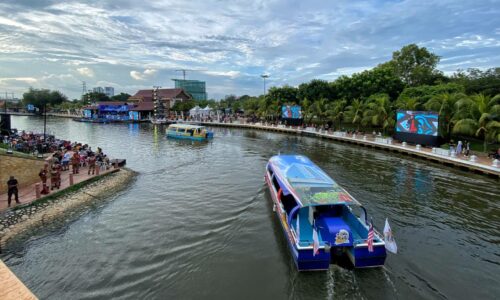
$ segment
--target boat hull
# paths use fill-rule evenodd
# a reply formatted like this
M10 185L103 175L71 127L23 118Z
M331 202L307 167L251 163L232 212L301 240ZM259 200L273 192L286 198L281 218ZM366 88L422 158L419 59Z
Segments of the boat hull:
M210 132L206 135L208 136L193 136L188 134L175 132L167 132L166 136L169 138L181 139L199 141L205 141L213 138L213 133Z
M313 255L312 245L304 249L298 246L286 221L286 217L278 208L279 206L277 194L272 185L271 180L266 172L265 178L269 189L275 210L276 215L280 224L286 239L288 248L294 260L296 266L299 271L323 271L329 269L330 261L330 253L326 252L324 248L319 249L319 254Z

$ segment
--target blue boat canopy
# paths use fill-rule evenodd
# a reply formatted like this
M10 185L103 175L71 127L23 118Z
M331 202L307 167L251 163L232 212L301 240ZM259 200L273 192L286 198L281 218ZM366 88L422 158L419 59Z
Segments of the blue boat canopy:
M284 195L292 193L303 206L335 205L339 204L350 205L362 205L308 158L304 156L288 155L280 155L271 157L269 162L274 172L276 178Z

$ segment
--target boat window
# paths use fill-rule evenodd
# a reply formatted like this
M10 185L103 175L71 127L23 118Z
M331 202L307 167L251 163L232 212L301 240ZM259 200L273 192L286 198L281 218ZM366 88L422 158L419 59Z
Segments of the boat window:
M291 194L287 195L282 195L281 200L283 207L287 213L288 216L289 214L294 207L297 206L297 203L294 198Z
M280 187L278 182L275 176L272 178L272 180L273 184L277 192L278 190L279 192Z

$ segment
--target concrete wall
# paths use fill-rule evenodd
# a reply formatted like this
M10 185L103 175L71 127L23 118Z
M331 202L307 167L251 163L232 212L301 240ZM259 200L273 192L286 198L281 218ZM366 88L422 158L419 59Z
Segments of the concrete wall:
M44 165L44 161L33 158L22 158L4 154L0 154L0 193L7 193L7 182L10 176L14 176L18 180L20 188L40 181L38 174L40 170Z

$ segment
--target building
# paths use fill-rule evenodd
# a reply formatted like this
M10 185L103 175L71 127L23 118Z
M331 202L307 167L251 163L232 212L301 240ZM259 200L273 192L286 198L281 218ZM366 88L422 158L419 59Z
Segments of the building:
M128 98L128 103L134 105L134 108L131 109L132 113L131 116L133 120L142 120L151 118L154 114L153 89L148 89L144 90L139 90L136 94ZM180 102L188 101L194 98L182 89L175 88L173 89L159 89L158 94L159 100L163 102L165 108L167 117L170 113L170 109L175 105L176 102L182 101Z
M104 93L104 89L101 87L94 87L93 90L94 93Z
M194 100L207 100L206 87L206 85L204 81L194 80L172 79L175 83L175 88L180 89L182 89L192 96Z
M115 96L114 95L114 88L112 87L104 87L104 94L106 94L106 96L111 97Z

